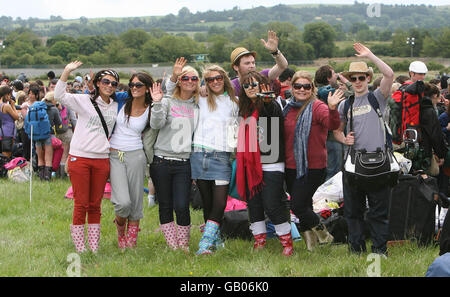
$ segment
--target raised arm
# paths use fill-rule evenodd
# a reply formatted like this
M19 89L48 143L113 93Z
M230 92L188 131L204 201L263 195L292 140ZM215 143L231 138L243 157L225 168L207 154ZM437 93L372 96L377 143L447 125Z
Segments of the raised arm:
M366 58L373 62L382 74L383 76L382 80L380 84L380 90L385 98L389 98L389 97L394 79L394 73L390 66L383 61L371 52L370 49L360 43L355 43L354 48L357 53L356 55L357 57Z
M83 63L79 61L75 61L73 62L72 62L67 65L66 66L60 78L61 81L66 82L68 82L67 81L69 77L70 73L77 69L83 65Z
M274 80L278 78L288 66L288 62L281 52L280 52L278 48L279 40L275 32L273 31L268 31L268 38L266 42L263 38L261 41L267 50L272 54L275 59L276 63L269 72L268 76L270 80Z

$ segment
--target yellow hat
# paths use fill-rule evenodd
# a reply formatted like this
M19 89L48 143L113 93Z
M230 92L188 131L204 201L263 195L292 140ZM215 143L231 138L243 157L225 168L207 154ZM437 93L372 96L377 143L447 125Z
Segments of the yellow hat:
M231 54L231 60L232 66L235 65L236 61L241 57L248 54L253 55L256 59L256 52L252 52L242 47L238 47L240 48L236 48Z

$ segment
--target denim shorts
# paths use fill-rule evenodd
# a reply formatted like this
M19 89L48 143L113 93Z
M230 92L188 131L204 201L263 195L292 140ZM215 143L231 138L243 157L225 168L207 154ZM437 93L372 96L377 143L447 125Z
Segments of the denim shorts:
M33 140L34 144L37 146L41 146L52 145L51 138L50 136L49 138L40 140Z
M228 181L231 179L232 169L230 158L230 153L225 152L207 151L201 152L193 152L190 158L191 164L191 169L192 179L211 180L219 180Z

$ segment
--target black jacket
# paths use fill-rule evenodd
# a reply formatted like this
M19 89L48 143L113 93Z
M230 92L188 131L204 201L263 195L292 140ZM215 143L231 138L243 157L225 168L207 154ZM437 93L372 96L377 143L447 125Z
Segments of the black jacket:
M444 138L442 131L441 126L431 100L429 97L424 96L421 101L420 106L420 123L422 138L421 143L420 143L424 150L426 156L431 156L432 151L441 159L445 158L447 151L447 144Z
M261 164L269 164L285 162L285 151L284 128L284 117L280 105L274 100L268 103L264 103L262 109L259 113L258 128L258 134L261 157Z

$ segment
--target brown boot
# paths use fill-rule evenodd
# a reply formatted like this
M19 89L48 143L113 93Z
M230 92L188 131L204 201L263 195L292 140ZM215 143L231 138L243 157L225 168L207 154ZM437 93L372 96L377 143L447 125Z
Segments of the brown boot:
M304 240L308 251L313 251L314 249L319 243L317 236L312 230L308 230L302 233L301 234L302 239Z
M321 223L315 227L313 227L312 230L316 235L320 244L329 244L333 242L334 238L327 230L325 226Z

